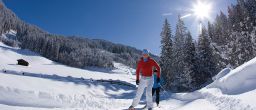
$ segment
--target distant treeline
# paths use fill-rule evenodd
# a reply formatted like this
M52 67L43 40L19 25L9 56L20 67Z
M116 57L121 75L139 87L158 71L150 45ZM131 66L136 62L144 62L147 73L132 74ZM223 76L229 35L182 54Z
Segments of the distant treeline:
M96 39L89 39L80 37L70 36L72 37L67 37L59 35L55 35L44 31L38 27L24 22L17 17L12 11L5 7L4 3L0 3L1 4L0 11L0 34L4 34L11 30L17 31L16 36L11 38L5 38L1 37L1 41L9 45L14 46L18 46L24 49L28 49L38 53L45 57L57 62L67 65L80 68L84 68L90 66L102 67L107 68L113 68L113 62L117 62L125 64L131 67L135 67L136 63L140 56L141 51L135 48L128 46L113 43L108 41ZM158 59L157 56L152 55L152 57Z

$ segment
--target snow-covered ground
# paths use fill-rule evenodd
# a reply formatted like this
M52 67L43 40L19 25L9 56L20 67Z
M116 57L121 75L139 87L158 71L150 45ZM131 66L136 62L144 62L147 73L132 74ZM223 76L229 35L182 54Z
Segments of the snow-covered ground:
M134 69L128 67L119 63L114 63L116 69L112 70L92 69L88 70L69 67L61 64L56 63L28 50L24 50L7 46L0 42L0 109L3 110L122 110L129 107L135 94L136 89L135 82ZM223 70L214 78L215 80L213 83L202 89L191 93L180 93L174 94L164 91L161 92L161 97L160 108L156 107L155 110L256 110L256 58L231 71L227 69ZM16 65L17 61L16 60L21 58L26 60L31 64L28 67ZM144 107L145 102L144 97L138 108Z
M108 82L101 82L101 80L107 80L118 81L119 80L128 84L132 85L134 80L130 74L130 72L134 70L116 62L115 65L118 68L111 71L106 70L106 72L100 72L93 70L86 70L75 68L70 67L53 62L35 53L25 50L18 49L7 46L0 42L0 84L0 108L13 109L20 108L29 109L23 107L42 108L85 108L89 110L96 109L103 110L101 109L115 108L120 107L120 104L126 104L127 101L118 101L120 96L120 100L124 97L124 94L133 94L134 86L121 85L117 84L112 84ZM28 67L16 65L17 61L15 60L23 58L30 63L30 66Z

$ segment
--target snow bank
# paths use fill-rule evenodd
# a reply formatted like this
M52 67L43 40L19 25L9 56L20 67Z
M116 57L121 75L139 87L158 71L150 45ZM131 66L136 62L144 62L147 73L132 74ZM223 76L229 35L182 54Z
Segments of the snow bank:
M256 110L256 103L255 105L256 97L256 58L255 58L251 60L233 70L229 69L231 68L226 68L221 71L214 77L213 78L214 82L204 88L201 89L191 93L180 93L173 95L173 98L177 98L178 100L189 101L181 107L174 110L230 110Z
M217 75L212 78L213 81L217 80L228 74L232 69L230 68L226 68L222 70L217 74Z
M251 60L231 71L227 74L225 74L229 71L228 69L224 69L219 75L217 75L216 79L213 83L206 87L211 88L220 88L224 94L239 94L250 91L256 89L256 58L255 58Z

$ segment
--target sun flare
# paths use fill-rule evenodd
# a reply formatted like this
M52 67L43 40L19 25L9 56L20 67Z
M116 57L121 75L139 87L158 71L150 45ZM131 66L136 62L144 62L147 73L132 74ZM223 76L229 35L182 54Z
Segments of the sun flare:
M204 19L208 19L210 15L211 9L211 5L212 4L201 1L197 1L197 3L193 5L193 9L192 10L194 15L201 20Z

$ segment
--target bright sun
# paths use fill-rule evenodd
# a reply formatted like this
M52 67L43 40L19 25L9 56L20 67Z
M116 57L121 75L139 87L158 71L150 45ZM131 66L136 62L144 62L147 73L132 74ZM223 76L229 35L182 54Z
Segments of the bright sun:
M197 3L193 5L193 9L192 10L194 15L200 19L201 20L206 18L207 20L209 18L211 9L211 4L209 3L204 2L200 1L197 1Z

